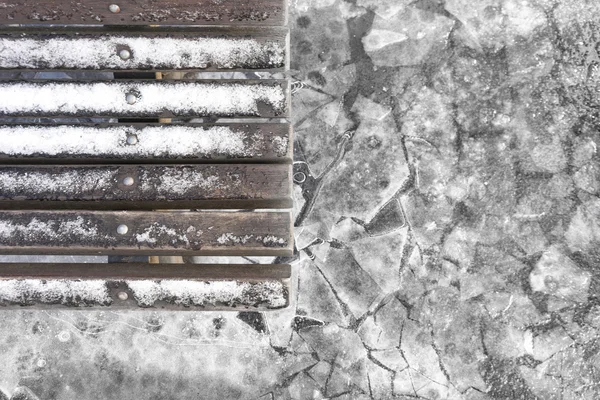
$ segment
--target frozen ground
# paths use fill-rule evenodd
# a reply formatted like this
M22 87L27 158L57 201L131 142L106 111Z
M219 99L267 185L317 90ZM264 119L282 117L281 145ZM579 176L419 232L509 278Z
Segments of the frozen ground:
M600 251L600 208L598 107L600 32L598 2L583 0L386 0L293 0L291 5L294 93L293 100L298 177L305 181L296 187L300 260L294 264L298 286L292 309L274 313L38 312L0 312L0 387L15 399L450 399L454 400L515 399L600 399Z

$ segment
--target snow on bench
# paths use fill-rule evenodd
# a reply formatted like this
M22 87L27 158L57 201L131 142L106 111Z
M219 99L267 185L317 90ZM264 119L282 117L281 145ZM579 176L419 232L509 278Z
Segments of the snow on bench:
M80 166L0 166L0 208L53 208L90 209L115 207L119 209L194 208L244 208L291 207L290 186L291 166L287 164L206 164L202 165L140 165Z
M290 126L286 124L236 124L232 125L184 125L158 126L122 125L103 127L63 125L0 126L0 158L20 159L43 158L81 159L85 158L131 160L170 160L177 159L200 160L231 160L252 159L264 161L289 161L291 152L290 139Z
M196 32L189 34L174 33L168 34L153 33L139 34L116 34L112 35L100 34L95 35L39 34L0 35L0 69L64 69L87 70L173 70L186 69L217 70L273 70L285 67L287 55L286 29L273 29L266 31L246 30L238 32L213 29L204 32Z
M153 83L134 81L119 82L78 82L74 83L56 82L18 82L0 83L0 116L99 116L147 116L151 115L204 116L283 117L287 116L287 88L283 83L243 82L236 83L172 82L166 81Z

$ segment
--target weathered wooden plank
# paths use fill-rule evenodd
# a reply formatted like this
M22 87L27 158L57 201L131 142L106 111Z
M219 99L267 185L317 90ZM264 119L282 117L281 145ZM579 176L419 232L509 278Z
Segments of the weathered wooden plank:
M286 307L289 303L291 267L287 265L189 265L175 264L171 265L133 264L0 264L0 307L28 306L38 308L75 307L90 307L97 306L121 309L144 307L171 309L215 309L248 308L266 310Z
M175 81L124 81L88 82L8 82L0 83L0 116L104 116L135 117L209 116L236 117L286 117L288 112L288 84L284 81L227 81L223 82Z
M162 264L140 263L6 263L0 263L0 279L77 279L82 280L97 279L118 281L123 280L160 280L164 279L181 280L245 280L281 280L291 278L291 266L287 264Z
M293 237L291 233L291 212L227 212L205 211L192 212L86 211L0 211L0 254L71 254L136 255L159 254L200 255L244 255L287 256L293 253Z
M118 165L72 166L0 166L0 209L135 209L148 210L165 208L172 209L225 208L280 208L291 207L291 164L205 164L201 165Z
M0 162L46 162L49 158L55 162L110 162L114 163L135 162L213 162L217 161L290 162L292 149L291 128L289 124L272 124L246 124L210 125L206 124L162 125L123 124L106 126L80 125L0 125Z
M53 70L196 70L216 71L221 70L267 70L276 71L285 68L288 63L287 28L248 28L244 29L200 28L191 33L173 32L142 32L130 33L126 32L96 33L51 32L33 33L10 33L0 34L0 69Z
M67 1L61 0L8 0L0 4L0 24L94 24L117 25L147 25L152 24L183 25L282 25L286 23L286 0L184 0L155 2L155 0L122 0L118 1L92 0Z

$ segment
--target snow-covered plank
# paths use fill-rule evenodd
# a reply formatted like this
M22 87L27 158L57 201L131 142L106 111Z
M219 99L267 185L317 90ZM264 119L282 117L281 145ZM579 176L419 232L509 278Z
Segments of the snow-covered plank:
M242 81L208 82L191 81L184 82L162 81L57 82L10 82L0 83L0 116L150 116L161 117L184 116L259 117L286 117L288 112L288 96L287 83L283 81Z
M50 165L36 166L0 166L0 209L158 209L237 208L280 208L291 207L291 164L203 164L198 165L121 165L67 166Z
M291 212L168 211L162 212L124 211L0 211L0 254L72 254L85 255L89 254L104 255L224 255L289 256L293 251L293 238L291 232Z
M266 310L286 307L289 303L289 282L292 268L288 265L186 265L182 264L162 265L134 263L112 264L12 264L0 264L0 307L21 306L33 306L38 309L58 306L77 307L103 306L117 309L144 307L171 309L211 309L248 308Z
M264 162L268 161L287 162L291 160L292 143L290 124L172 125L168 126L129 124L122 124L104 127L75 125L0 125L0 161L13 162L28 162L46 159L73 160L84 162L104 160L116 162L133 161L155 162L166 161L234 161L238 160Z
M240 30L217 28L205 28L192 34L174 33L113 33L109 34L43 33L18 33L0 34L0 69L61 70L203 70L209 71L224 70L276 70L285 68L287 64L287 28L269 28Z
M180 0L176 1L134 0L109 1L103 0L83 0L75 1L53 0L6 0L0 3L0 24L94 24L117 25L149 25L153 24L176 25L280 25L286 24L286 0Z

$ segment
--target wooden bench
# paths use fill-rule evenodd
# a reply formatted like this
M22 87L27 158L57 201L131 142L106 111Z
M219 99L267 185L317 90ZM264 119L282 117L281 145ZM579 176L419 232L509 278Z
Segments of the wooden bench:
M293 252L291 201L293 143L289 121L290 93L286 72L290 63L286 0L184 0L160 2L149 0L97 1L9 0L0 4L0 254L10 255L219 256L291 256ZM215 309L276 309L289 305L289 264L163 264L122 262L97 264L57 263L0 263L0 306L77 307ZM223 72L243 72L239 79L223 79Z

